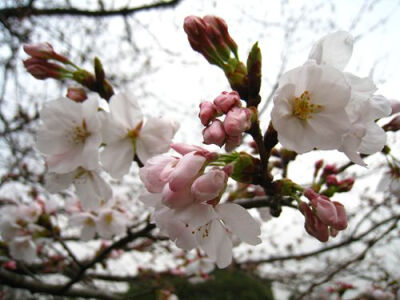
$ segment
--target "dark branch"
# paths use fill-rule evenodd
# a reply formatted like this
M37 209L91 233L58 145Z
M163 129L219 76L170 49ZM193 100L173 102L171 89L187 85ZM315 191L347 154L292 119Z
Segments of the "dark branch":
M129 8L125 8L113 10L87 10L72 8L46 8L40 9L29 6L25 6L12 8L5 8L0 10L0 19L15 18L24 18L34 16L74 16L97 17L125 16L131 15L138 12L147 10L154 9L169 7L173 7L177 5L181 0L172 0L168 1L162 1L150 4Z

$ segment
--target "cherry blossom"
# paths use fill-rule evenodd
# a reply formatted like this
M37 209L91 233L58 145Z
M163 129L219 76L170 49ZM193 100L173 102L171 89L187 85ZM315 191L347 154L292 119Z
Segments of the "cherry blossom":
M271 120L274 127L278 134L278 140L284 147L299 153L304 153L316 149L326 150L333 149L338 149L342 143L342 137L349 129L350 123L346 108L349 102L351 93L351 89L344 76L341 72L329 66L322 66L309 62L302 66L289 71L283 75L279 82L279 87L274 97L274 106L271 113Z
M351 73L343 72L344 76L351 87L351 98L346 108L351 124L349 130L344 136L342 146L338 149L343 152L354 162L365 167L366 163L361 158L360 153L367 154L372 154L381 151L386 142L386 135L382 128L374 122L378 119L390 115L391 111L390 101L381 96L375 96L374 94L377 89L371 78L361 78ZM343 31L339 31L327 35L315 44L310 53L309 59L313 60L320 65L327 65L335 68L340 71L343 71L351 57L353 48L353 37L347 32Z
M81 201L82 207L86 210L96 210L100 205L108 200L112 197L112 191L111 186L103 179L99 170L87 170L83 168L78 168L74 171L66 174L48 173L46 177L46 188L49 192L56 193L67 188L72 184L75 186L76 193Z
M147 161L152 156L163 153L169 150L171 140L178 128L177 123L156 118L150 118L144 123L143 116L137 102L127 93L120 93L113 96L110 101L110 112L107 116L106 124L103 131L103 140L106 145L101 154L101 161L106 171L110 173L113 177L119 178L128 173L135 155L136 154L143 163Z
M99 166L98 149L102 141L100 115L98 111L98 102L97 98L92 97L82 103L78 103L67 98L61 98L46 103L40 113L42 122L37 131L37 141L36 146L40 152L44 155L47 165L49 171L62 174L71 172L80 167L90 170L97 169Z

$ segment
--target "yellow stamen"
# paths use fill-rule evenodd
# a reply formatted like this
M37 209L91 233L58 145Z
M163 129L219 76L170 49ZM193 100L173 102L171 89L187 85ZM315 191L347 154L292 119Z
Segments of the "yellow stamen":
M296 97L294 100L293 107L293 114L297 117L302 120L306 120L312 118L312 114L319 112L322 108L322 107L323 106L314 104L311 102L311 98L310 94L306 89L306 91L302 93L300 97Z

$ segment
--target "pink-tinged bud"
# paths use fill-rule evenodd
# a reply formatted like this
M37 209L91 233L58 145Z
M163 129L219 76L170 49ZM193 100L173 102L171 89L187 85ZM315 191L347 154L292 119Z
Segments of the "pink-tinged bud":
M315 169L319 169L318 170L323 166L323 160L321 160L323 159L319 160L316 162L315 163Z
M339 183L336 176L332 174L331 174L326 177L326 184L329 186L338 186Z
M236 107L240 107L241 103L239 94L235 91L229 92L223 91L218 97L214 99L214 104L219 112L226 113L224 114L228 113L231 108Z
M355 179L351 177L338 182L338 187L339 185L339 191L342 192L347 192L351 190L354 184L355 180Z
M312 189L309 188L304 191L304 196L308 198L311 202L314 199L319 198L317 197L321 196Z
M196 154L203 156L207 158L208 158L208 156L212 155L212 152L208 151L208 150L196 145L191 145L183 143L173 143L172 145L171 143L171 148L177 152L182 155L185 155L191 152L196 152Z
M162 190L167 181L170 174L173 170L178 161L178 159L174 157L165 155L160 155L151 158L147 160L144 167L140 168L139 173L140 178L145 185L147 189L150 193L161 193Z
M206 126L218 115L216 106L213 103L209 102L201 102L199 106L200 108L199 117L203 125Z
M230 136L240 136L244 131L248 130L251 126L251 120L252 114L250 110L246 108L233 107L227 114L227 115L224 121L224 128L226 133Z
M68 63L70 62L68 58L55 52L51 44L47 43L29 44L27 44L23 45L23 48L26 53L32 57L46 60L49 59L53 59L63 63Z
M337 219L336 223L334 225L330 225L335 229L338 230L342 230L346 229L348 224L347 221L347 217L346 212L344 207L341 203L334 201L333 203L335 206L336 207Z
M330 226L332 226L337 223L338 219L336 208L332 201L331 201L326 197L320 196L311 200L312 205L316 212L316 214L321 221L326 224Z
M312 212L310 208L304 201L299 204L299 208L301 212L305 217L305 228L307 232L308 233L316 238L320 241L323 242L327 242L329 238L329 230L328 226L321 222Z
M61 66L57 64L47 62L46 60L38 58L30 58L23 61L25 67L30 74L34 77L41 80L49 78L61 79L64 78L65 72L68 70L66 70Z
M206 157L196 154L196 152L190 152L182 157L179 161L174 169L169 176L169 188L173 191L178 191L183 189L193 182L194 179L198 176L200 171L203 167L203 166L206 161Z
M87 98L87 96L85 90L81 88L75 87L68 87L67 94L66 96L70 99L75 101L76 102L82 102L86 100Z
M228 27L226 23L223 19L216 16L206 15L203 19L207 25L213 28L213 29L217 34L220 39L220 41L221 45L226 44L235 55L236 57L237 55L237 48L238 48L236 43L230 36L228 31Z
M326 176L330 174L337 174L338 172L338 170L336 166L334 165L329 164L325 166L323 170L323 175Z
M242 143L242 136L240 135L236 136L228 136L225 142L225 149L227 152L231 152L232 151L238 146Z
M194 199L191 193L191 191L190 186L187 186L181 189L174 191L170 189L170 185L166 184L163 189L162 192L162 203L166 206L172 209L177 209L185 207L193 203Z
M399 130L400 128L400 115L395 117L391 120L391 121L382 127L385 131L392 131L394 132Z
M204 129L202 133L203 135L203 143L206 144L214 144L219 146L220 148L223 145L227 137L226 133L225 132L223 124L220 120L216 119L208 126Z
M238 58L237 53L237 45L229 35L226 23L220 18L213 16L208 16L201 18L194 16L187 16L184 21L184 29L188 36L188 39L192 48L203 55L211 64L214 64L224 68L231 58L231 53L233 53L236 59Z
M202 202L212 200L220 196L221 192L225 189L226 183L228 178L225 172L219 169L214 169L197 178L193 183L191 188L192 194L197 202Z

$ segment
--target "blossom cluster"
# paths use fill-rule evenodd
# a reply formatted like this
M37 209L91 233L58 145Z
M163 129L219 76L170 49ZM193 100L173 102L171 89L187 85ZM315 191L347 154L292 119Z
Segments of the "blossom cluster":
M324 37L313 46L308 60L304 65L289 71L282 76L279 81L279 87L274 96L274 106L271 113L271 121L278 134L278 140L285 147L298 153L304 153L315 149L326 150L336 149L346 154L350 160L359 165L366 166L360 154L372 154L381 150L386 143L386 135L382 128L375 123L377 119L387 116L391 113L390 101L381 96L375 95L376 87L371 78L361 78L343 71L351 56L353 47L353 40L349 32L339 31Z
M248 109L242 107L240 97L236 91L230 92L223 92L212 102L205 101L200 104L200 110L199 117L202 124L207 127L203 131L204 144L214 144L222 147L225 143L225 149L229 152L241 144L242 140L242 134L251 127L252 112ZM216 118L223 115L227 115L223 121Z
M140 169L140 176L150 194L141 197L145 204L154 208L152 217L158 228L181 248L187 250L197 247L201 248L211 260L216 261L218 267L223 268L229 265L232 259L232 235L237 236L241 240L253 245L260 243L260 226L243 207L233 203L220 203L222 195L226 188L229 171L216 167L206 170L207 166L216 158L215 154L199 147L182 144L173 144L172 148L179 153L181 157L162 155L151 158L144 167Z

